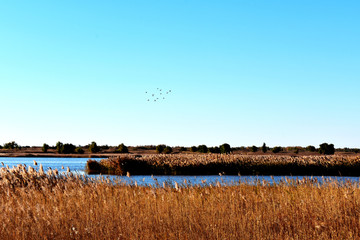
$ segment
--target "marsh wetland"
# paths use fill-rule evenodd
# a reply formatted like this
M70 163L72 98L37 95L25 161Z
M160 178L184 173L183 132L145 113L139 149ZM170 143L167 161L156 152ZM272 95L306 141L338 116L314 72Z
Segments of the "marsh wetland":
M359 176L354 175L360 160L358 156L302 156L298 157L286 156L254 156L227 154L179 154L171 155L161 154L139 155L125 154L110 158L0 158L3 166L0 170L0 199L1 205L0 224L0 233L3 239L251 239L360 239L360 190ZM328 176L307 174L303 175L270 175L269 171L277 168L295 171L295 166L312 169L318 168L332 171L336 168L338 173L351 167L352 175L333 174ZM100 164L103 173L89 174L89 162ZM206 171L205 175L175 174L180 170L191 169L190 173ZM267 171L265 175L254 174L258 170ZM242 175L244 169L253 174Z

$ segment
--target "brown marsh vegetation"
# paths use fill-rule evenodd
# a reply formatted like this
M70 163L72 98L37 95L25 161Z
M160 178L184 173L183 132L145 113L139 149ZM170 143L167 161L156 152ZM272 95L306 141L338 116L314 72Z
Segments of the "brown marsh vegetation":
M155 188L151 187L127 186L121 183L111 184L105 179L97 180L88 180L70 173L59 175L56 170L50 170L46 173L41 169L36 171L30 167L20 166L12 169L6 168L0 169L0 231L1 239L360 239L360 190L358 184L346 183L342 185L335 181L320 185L309 180L271 185L265 182L251 185L241 183L237 186L222 186L218 184L206 186L188 186L178 183L175 187L167 186Z
M87 164L87 170L90 174L94 173L97 174L101 173L105 174L126 175L128 172L133 175L215 175L219 174L238 175L295 175L310 176L314 175L323 176L360 176L360 156L352 155L302 156L297 157L280 155L251 155L229 154L177 154L173 155L165 154L158 154L136 155L129 154L125 155L113 157L99 161L89 160Z

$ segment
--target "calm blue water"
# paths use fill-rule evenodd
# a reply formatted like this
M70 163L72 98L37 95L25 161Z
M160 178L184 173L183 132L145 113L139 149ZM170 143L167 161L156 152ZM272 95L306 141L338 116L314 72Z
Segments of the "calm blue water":
M84 172L86 164L86 163L89 158L24 158L18 157L14 158L8 157L3 157L5 158L0 158L0 162L4 163L5 167L7 165L11 168L18 165L19 164L24 164L27 166L31 166L38 170L40 164L42 164L44 171L46 171L49 167L52 169L58 169L60 173L61 172L66 172L66 168L69 167L72 172L76 172L80 174L85 174ZM36 166L34 165L34 161L36 161L38 165ZM94 158L91 159L98 160L100 159ZM64 167L64 169L61 168Z
M109 179L114 182L119 182L132 185L147 186L163 186L164 184L174 186L175 182L181 186L198 185L204 186L209 184L216 185L214 184L227 185L236 185L240 183L256 184L257 183L268 183L270 184L284 182L289 182L293 180L301 180L305 178L302 176L226 176L228 175L222 176L217 175L205 176L154 176L142 175L126 177L127 176L87 175L84 173L86 163L89 158L13 158L8 157L4 158L0 158L0 164L3 163L5 167L7 165L11 168L20 164L24 164L27 166L31 166L38 170L41 163L45 171L49 168L56 169L61 173L66 172L68 166L73 173L87 176L94 179L101 178ZM304 177L307 179L311 179L321 183L335 179L341 183L351 182L354 183L360 183L360 177L340 177L318 176L314 176L312 177ZM34 165L34 159L37 163L37 166ZM95 160L99 160L99 158L90 158Z

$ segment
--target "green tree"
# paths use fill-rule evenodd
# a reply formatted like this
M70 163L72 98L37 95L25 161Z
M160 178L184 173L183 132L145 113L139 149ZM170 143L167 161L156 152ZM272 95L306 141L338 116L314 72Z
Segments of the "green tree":
M314 146L310 145L306 147L306 150L311 152L315 152L316 150L316 148Z
M162 144L158 145L156 147L156 152L158 153L162 153L166 147L166 145Z
M191 146L190 149L191 152L197 152L198 150L196 146Z
M253 152L257 152L258 151L258 147L257 147L253 145L251 148L252 153Z
M206 145L199 145L197 149L199 151L197 152L203 153L207 153L208 151L208 149Z
M170 146L166 146L163 151L163 153L168 154L172 153L173 150L172 149Z
M56 151L59 153L63 153L63 143L59 141L56 143Z
M62 153L67 154L74 153L76 148L77 147L72 144L68 143L67 143L63 145L63 148Z
M187 148L185 147L180 147L179 151L181 152L186 151L187 151Z
M75 149L75 153L79 154L83 154L85 152L80 146Z
M4 144L4 149L12 149L10 150L17 149L21 149L21 147L14 141L10 142Z
M210 147L208 150L209 152L214 153L220 153L220 148L216 146L214 147Z
M335 153L335 151L334 144L330 144L324 143L322 144L320 144L319 152L320 154L331 155Z
M278 153L282 151L284 149L282 148L283 147L277 146L273 148L272 151L274 153Z
M265 143L264 142L262 148L261 148L263 153L266 153L267 151L267 147Z
M100 147L102 150L108 150L110 147L108 145L104 145Z
M226 153L226 154L231 152L231 148L229 144L225 143L221 145L220 148L220 152L222 153Z
M44 143L42 147L42 152L47 153L48 149L49 149L49 145L45 143Z
M118 153L129 153L128 149L122 142L118 147L116 151Z
M92 153L97 153L101 150L100 149L94 140L90 145L89 147L89 151Z

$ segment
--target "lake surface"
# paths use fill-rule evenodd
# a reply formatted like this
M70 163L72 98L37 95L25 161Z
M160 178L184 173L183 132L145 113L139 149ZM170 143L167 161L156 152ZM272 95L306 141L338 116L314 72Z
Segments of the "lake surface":
M270 184L284 182L289 182L293 180L311 179L316 182L323 183L327 181L335 179L341 183L351 182L356 183L360 183L360 177L350 177L316 176L311 177L297 176L232 176L228 175L222 176L217 175L195 176L156 176L142 175L126 177L127 176L87 175L84 170L85 170L86 163L89 158L23 158L19 157L13 158L9 157L0 158L0 162L11 168L20 164L24 164L27 166L31 166L38 170L41 163L46 172L49 168L56 169L61 173L65 173L68 166L73 173L87 176L94 179L101 178L107 178L114 182L122 182L130 185L149 186L163 186L164 184L174 186L176 182L179 186L190 185L207 185L211 184L213 185L217 184L224 185L236 185L240 183L244 183L253 184L265 182ZM94 160L100 160L100 158L90 158ZM34 166L34 161L36 161L38 165Z

